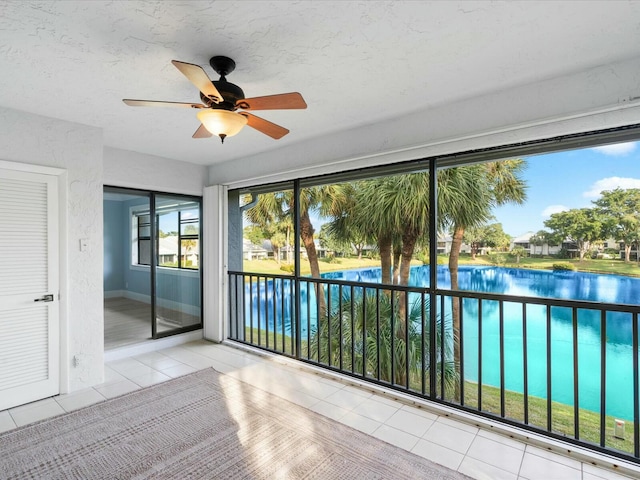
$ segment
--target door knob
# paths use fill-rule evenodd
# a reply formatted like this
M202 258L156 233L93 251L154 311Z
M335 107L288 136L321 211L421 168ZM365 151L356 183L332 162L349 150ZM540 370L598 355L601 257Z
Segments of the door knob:
M49 294L45 295L43 297L34 299L34 302L53 302L54 298L53 294Z

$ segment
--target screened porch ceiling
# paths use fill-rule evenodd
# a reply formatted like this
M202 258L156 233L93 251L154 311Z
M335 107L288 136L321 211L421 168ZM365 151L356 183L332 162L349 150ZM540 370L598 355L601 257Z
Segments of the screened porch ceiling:
M105 145L205 165L213 165L310 141L319 137L331 141L337 133L377 124L391 125L401 116L488 94L638 58L640 2L596 1L520 2L442 2L352 1L292 2L252 1L180 2L143 2L69 1L65 2L0 2L0 106L103 128ZM230 55L238 65L228 80L241 86L249 98L299 90L308 103L308 110L258 112L262 117L290 129L292 133L277 141L248 128L222 145L215 139L191 139L199 123L191 109L133 109L122 104L122 98L199 102L197 91L170 63L172 59L202 65L211 77L217 79L207 62L212 55Z

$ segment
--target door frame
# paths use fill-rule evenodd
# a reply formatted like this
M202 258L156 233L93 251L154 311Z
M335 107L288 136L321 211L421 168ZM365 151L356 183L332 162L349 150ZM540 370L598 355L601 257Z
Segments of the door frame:
M53 292L59 296L57 302L59 325L59 334L58 343L59 347L58 358L59 384L59 394L69 393L69 366L67 361L69 348L68 333L68 309L67 305L68 291L68 279L67 260L68 256L67 239L67 230L68 226L67 207L68 196L67 187L67 170L61 168L39 165L0 160L0 168L3 169L31 173L49 175L57 178L58 198L58 235L57 239L58 245L58 280L59 292Z

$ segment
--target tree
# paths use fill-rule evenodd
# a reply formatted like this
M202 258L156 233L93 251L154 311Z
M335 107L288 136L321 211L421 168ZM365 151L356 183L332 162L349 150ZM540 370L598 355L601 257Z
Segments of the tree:
M435 331L436 365L430 365L429 351L431 340L428 332L422 332L421 315L430 308L428 301L423 307L421 300L412 302L408 312L409 318L407 336L399 336L399 305L391 301L391 296L370 293L355 295L352 299L350 291L345 290L341 301L332 301L328 322L319 323L311 335L312 339L308 344L310 357L324 364L336 367L344 366L355 373L379 374L380 380L420 391L423 378L423 370L437 377L437 383L444 382L445 390L449 395L454 391L457 379L450 352L452 342L450 330L443 332L440 322L446 321L439 315ZM408 365L409 377L405 377Z
M510 241L510 236L503 231L501 223L494 223L490 224L474 226L467 228L463 236L463 241L471 246L471 253L472 259L474 259L482 247L487 247L503 249L508 248Z
M540 230L530 237L529 242L534 247L540 247L540 256L543 257L543 247L546 243L546 245L553 245L553 237L550 232L544 230ZM535 255L535 248L534 248L531 255Z
M527 164L521 159L510 159L447 169L438 173L438 188L439 216L453 227L452 246L449 258L449 268L452 290L458 290L458 269L460 250L466 229L486 222L493 207L509 203L523 203L526 198L526 185L520 176ZM460 309L459 302L452 298L452 316L454 347L454 363L458 373L460 366ZM460 393L458 384L455 394L457 399Z
M598 212L602 217L604 235L613 237L618 241L624 242L625 262L630 262L630 254L633 243L637 242L640 237L640 189L624 189L617 188L613 190L601 192L601 198L593 202L596 206Z
M253 236L252 243L262 243L253 241L258 239L258 232L262 232L263 238L269 239L274 253L275 260L280 264L280 249L285 243L288 229L292 226L291 216L288 210L289 206L289 200L285 192L268 192L270 193L260 194L254 206L246 210L245 214L249 220L254 225L252 229L245 228L245 232L249 232Z
M592 243L602 239L603 235L603 224L597 213L594 209L586 208L574 209L552 214L550 218L544 222L545 226L552 230L552 234L555 239L560 242L567 240L574 242L577 246L579 254L579 261L582 262L585 254L589 249Z
M511 250L510 254L516 257L516 263L519 263L522 256L526 255L526 250L521 246L516 246Z
M331 223L326 223L321 226L318 238L320 246L326 249L342 255L349 255L352 251L351 243L337 235L335 231L331 227Z
M265 237L265 233L262 228L257 225L247 225L243 230L243 236L249 240L252 244L257 245L261 245Z

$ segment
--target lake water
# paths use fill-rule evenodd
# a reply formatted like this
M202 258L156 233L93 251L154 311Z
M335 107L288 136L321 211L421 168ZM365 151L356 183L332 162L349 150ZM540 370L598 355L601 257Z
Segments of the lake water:
M460 266L459 271L459 287L464 290L529 297L543 297L636 305L640 304L640 278L572 272L559 272L479 266ZM607 314L606 337L606 413L625 419L633 419L632 314L611 312ZM580 309L578 313L578 352L579 406L592 411L600 412L601 339L599 311ZM573 343L572 312L570 308L552 307L551 312L551 360L552 400L573 406ZM259 296L257 286L247 287L245 311L253 310L254 327L259 317L262 329L269 323L269 330L291 334L290 282L276 282L274 303L272 282L263 280ZM546 310L545 306L527 305L527 339L528 387L530 395L543 398L547 397L547 333ZM518 303L504 303L505 390L523 392L523 336L522 305ZM500 387L500 366L499 307L496 301L482 301L482 383ZM478 301L466 298L463 302L464 374L466 380L478 381ZM322 274L324 278L379 284L381 276L380 267ZM429 266L411 268L411 286L429 286ZM445 289L451 287L448 267L438 266L438 287ZM315 325L315 294L311 291L311 326ZM302 311L307 312L305 286L303 282L301 295ZM445 324L450 321L450 302L446 301ZM307 337L306 318L301 327L302 336ZM262 301L266 290L267 302Z
M640 301L640 279L613 275L601 275L577 272L556 272L494 267L461 266L459 270L459 288L465 290L534 297L543 297L638 305ZM608 414L627 419L633 419L632 314L611 312L607 314L606 372L606 410ZM579 404L581 408L600 412L600 375L601 369L600 312L580 309L578 313L578 350ZM551 329L552 341L551 354L552 400L573 406L573 347L572 312L569 308L553 307ZM544 306L528 305L527 312L528 387L530 395L546 398L546 310ZM523 380L522 304L504 303L505 386L507 390L523 392ZM500 386L499 351L499 311L497 302L484 301L482 307L482 379L484 384ZM478 380L478 302L470 299L463 301L465 379L472 381ZM380 282L380 268L327 273L322 277L362 282ZM410 284L416 286L429 286L429 266L412 268ZM448 268L440 266L438 270L438 286L445 289L451 287ZM446 302L448 306L445 315L449 314L450 302Z

